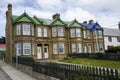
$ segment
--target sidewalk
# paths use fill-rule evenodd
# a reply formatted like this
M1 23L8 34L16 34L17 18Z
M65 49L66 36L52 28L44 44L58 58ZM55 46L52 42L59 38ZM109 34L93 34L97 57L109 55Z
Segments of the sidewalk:
M22 72L19 70L18 70L15 68L5 63L0 60L0 67L10 76L12 80L38 80L28 75L23 72Z

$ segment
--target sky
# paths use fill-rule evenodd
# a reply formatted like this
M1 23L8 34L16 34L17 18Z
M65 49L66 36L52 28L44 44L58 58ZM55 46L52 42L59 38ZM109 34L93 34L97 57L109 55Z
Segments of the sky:
M60 18L64 21L71 21L75 19L76 19L81 23L85 21L94 20L94 22L98 22L102 27L113 28L118 29L118 24L120 21L120 0L0 0L0 36L5 36L5 31L6 19L6 15L5 15L7 8L7 6L10 2L12 5L12 11L13 15L20 15L25 12L32 17L35 16L39 17L40 18L52 19L52 15L56 14L54 13L58 13L60 14Z

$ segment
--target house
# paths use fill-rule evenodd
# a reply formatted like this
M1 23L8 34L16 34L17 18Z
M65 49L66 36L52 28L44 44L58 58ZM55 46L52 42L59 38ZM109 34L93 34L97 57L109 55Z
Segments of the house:
M6 45L4 44L0 44L0 59L3 59L5 57L6 49Z
M85 22L84 23L80 23L75 19L72 21L64 21L60 18L60 14L58 14L58 13L52 16L52 19L44 19L36 17L37 16L31 17L25 12L23 14L19 15L12 15L12 5L10 4L8 4L8 9L6 12L6 44L7 54L6 59L8 62L12 62L12 57L19 56L30 56L34 58L35 59L61 59L65 57L70 53L89 53L104 52L104 43L103 30L101 26L97 23L94 23L93 20L89 21L89 23Z
M118 25L119 29L106 28L102 28L104 29L104 40L105 50L108 50L108 48L116 46L120 46L120 22Z

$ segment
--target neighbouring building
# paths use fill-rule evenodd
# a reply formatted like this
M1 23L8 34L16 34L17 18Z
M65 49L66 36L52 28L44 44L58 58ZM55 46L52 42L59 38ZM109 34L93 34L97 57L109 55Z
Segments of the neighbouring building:
M0 44L0 59L3 59L5 57L6 51L6 45L4 44Z
M106 28L102 28L104 29L104 40L105 50L108 50L108 48L118 46L120 46L120 22L118 25L119 29Z
M8 9L6 13L6 44L7 54L6 59L8 62L12 62L12 57L15 57L16 55L21 56L31 56L35 59L61 59L65 57L70 53L89 53L104 52L104 44L103 29L98 23L94 23L93 20L90 20L89 23L85 22L83 23L79 23L76 19L72 21L64 21L60 18L60 14L56 14L52 16L52 19L44 19L36 17L37 16L31 17L25 12L23 14L19 15L12 15L12 5L10 4L8 4Z

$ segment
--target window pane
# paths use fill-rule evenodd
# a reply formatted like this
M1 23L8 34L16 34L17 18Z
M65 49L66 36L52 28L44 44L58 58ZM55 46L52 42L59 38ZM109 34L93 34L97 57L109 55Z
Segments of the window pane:
M74 42L72 45L72 53L76 52L76 46Z
M53 45L53 54L58 54L57 49L57 44L55 42Z
M32 53L34 56L34 44L32 44Z
M38 27L38 37L42 37L42 32L41 27Z
M47 28L44 28L44 37L47 37Z
M84 45L84 53L87 53L87 45Z
M16 46L16 51L17 55L21 55L21 43L17 43Z
M76 37L81 37L80 34L81 36L80 32L80 29L76 29Z
M56 27L52 27L52 37L56 37Z
M17 35L21 35L21 25L17 25L16 31L17 33Z
M82 52L82 48L80 43L78 43L78 53L81 53Z
M98 32L99 36L97 37L102 38L102 31L100 29Z
M70 29L71 37L75 37L75 29Z
M32 27L32 36L34 36L34 27Z
M90 32L91 31L87 30L87 38L90 39Z
M58 27L58 36L63 36L64 32L63 31L63 27Z
M84 37L85 39L86 37L86 30L83 31Z
M23 35L30 35L30 25L26 24L23 24Z
M31 44L29 43L23 43L23 51L24 55L30 55L31 53Z
M64 43L59 43L59 50L60 54L64 54Z

